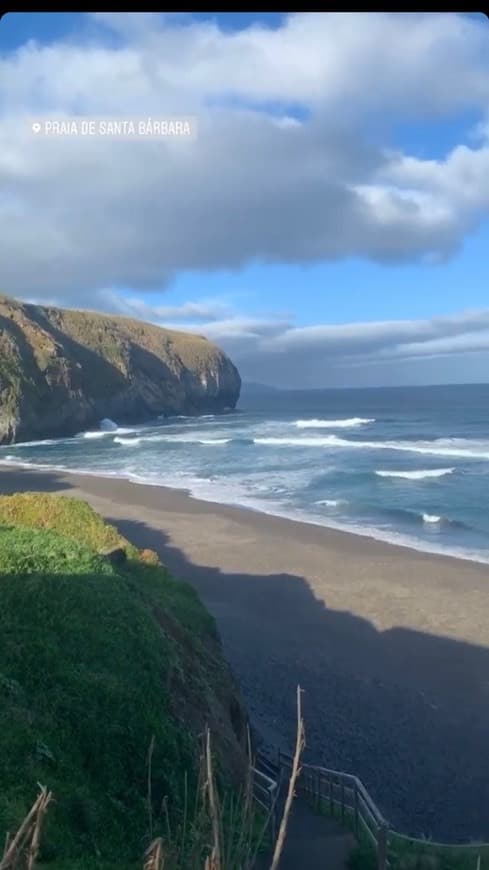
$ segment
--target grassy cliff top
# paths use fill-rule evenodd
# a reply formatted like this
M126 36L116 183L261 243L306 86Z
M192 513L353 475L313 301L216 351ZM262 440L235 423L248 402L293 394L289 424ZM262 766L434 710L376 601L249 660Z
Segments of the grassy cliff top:
M143 853L148 826L147 785L147 752L152 736L155 740L152 764L152 789L155 832L162 823L161 808L166 795L172 821L179 820L185 801L185 790L194 795L201 735L207 723L213 732L217 761L222 771L241 768L242 754L228 711L238 703L229 673L222 657L214 623L190 586L172 579L153 554L138 551L83 502L59 496L28 493L0 498L0 782L0 832L15 831L32 804L41 782L54 792L55 802L49 811L43 836L40 867L105 867L112 854L117 856L117 866L124 870ZM125 547L127 562L116 566L102 553L115 547Z
M53 496L49 494L33 492L0 497L0 525L4 525L55 530L58 534L84 545L94 552L100 552L118 547L125 547L129 556L133 558L139 558L139 551L122 536L114 527L107 524L101 518L87 503L75 498Z
M15 325L23 330L25 337L37 356L44 357L51 354L58 338L64 334L81 345L108 359L120 369L125 369L124 351L127 343L134 342L159 357L178 358L185 367L198 370L212 363L222 352L206 338L196 334L171 330L124 316L103 314L97 312L63 309L50 306L41 306L22 303L8 296L0 295L0 321L4 319L4 328L8 330L9 320L15 337ZM2 349L2 340L0 336L0 357Z

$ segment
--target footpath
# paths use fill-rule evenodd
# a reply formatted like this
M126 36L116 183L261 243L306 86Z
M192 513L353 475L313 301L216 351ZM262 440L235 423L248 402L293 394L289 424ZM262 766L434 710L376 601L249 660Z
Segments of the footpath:
M315 811L301 794L296 794L289 819L285 843L278 870L348 870L348 859L356 844L354 835L343 828L338 821ZM263 854L258 859L255 870L269 870L271 863L271 854ZM283 793L279 802L282 810L285 796ZM286 790L288 783L284 783L281 790Z

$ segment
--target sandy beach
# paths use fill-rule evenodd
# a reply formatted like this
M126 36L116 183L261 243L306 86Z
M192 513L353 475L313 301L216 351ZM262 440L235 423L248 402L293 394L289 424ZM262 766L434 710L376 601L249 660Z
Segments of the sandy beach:
M240 683L254 724L267 744L290 748L294 737L296 685L303 686L308 760L358 774L394 827L409 833L453 841L469 838L489 838L489 753L489 566L405 549L354 535L193 499L180 492L116 480L51 472L1 468L0 493L41 490L82 497L140 547L155 548L174 575L193 584L216 619L227 656Z

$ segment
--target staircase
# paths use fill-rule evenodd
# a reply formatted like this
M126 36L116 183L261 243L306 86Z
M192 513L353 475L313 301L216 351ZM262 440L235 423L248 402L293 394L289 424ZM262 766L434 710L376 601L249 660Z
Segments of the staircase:
M346 832L337 821L315 811L299 790L294 799L286 835L285 844L280 863L280 870L348 870L348 858L356 843L353 834ZM283 813L288 787L288 779L283 768L262 753L258 753L255 764L255 783L275 782L276 788L269 789L270 799L269 808L273 807L271 827L272 831L272 840L275 840ZM269 870L271 863L272 853L260 855L254 870ZM258 802L263 806L267 805L261 799L263 792L259 787Z

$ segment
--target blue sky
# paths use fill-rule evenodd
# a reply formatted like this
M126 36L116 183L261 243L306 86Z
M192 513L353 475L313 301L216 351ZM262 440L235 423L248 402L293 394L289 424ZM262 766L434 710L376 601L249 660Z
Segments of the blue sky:
M31 39L47 44L60 39L69 38L79 39L80 33L90 33L91 23L85 13L69 12L57 13L31 12L29 13L10 13L2 22L2 36L1 41L3 50L10 50L18 48ZM275 28L283 21L285 13L195 13L191 18L202 21L217 21L223 29L236 30L249 26L258 21L268 27Z
M489 242L489 22L483 15L390 14L294 15L238 13L161 16L145 14L9 13L0 24L0 61L6 87L0 102L3 161L0 157L0 228L9 255L5 291L29 300L134 314L164 325L203 332L230 352L245 377L286 386L368 385L446 380L489 381L489 334L466 315L489 309L487 253ZM192 115L199 123L197 142L191 146L45 140L36 146L25 132L25 119L61 115L68 116ZM399 338L398 321L406 323L406 338Z
M309 266L279 265L248 267L236 273L226 271L212 276L212 293L222 297L228 294L247 305L254 312L265 314L271 310L278 310L286 313L297 309L297 322L301 325L313 324L319 320L334 323L345 323L357 320L366 321L406 318L426 318L442 314L454 314L467 305L478 309L487 306L489 299L489 225L485 225L474 236L467 239L461 252L445 265L425 266L408 264L385 266L357 259ZM201 273L183 273L165 295L167 304L183 304L188 298L197 298L207 277ZM310 304L297 307L297 287L306 288Z

